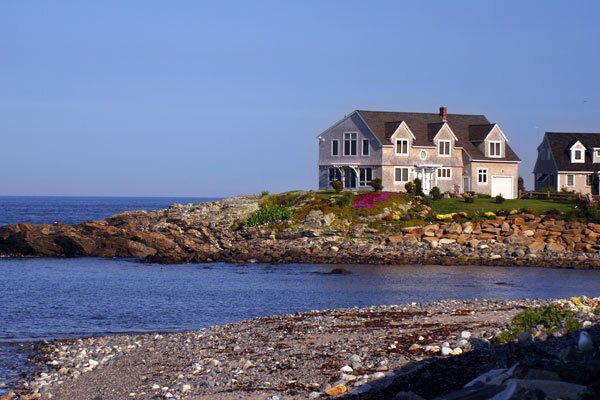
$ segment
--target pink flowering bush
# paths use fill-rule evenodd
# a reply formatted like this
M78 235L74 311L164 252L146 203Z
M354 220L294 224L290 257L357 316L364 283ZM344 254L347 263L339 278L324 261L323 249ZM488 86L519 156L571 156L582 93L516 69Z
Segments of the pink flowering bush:
M356 200L352 206L352 208L356 208L363 207L368 209L375 208L376 204L387 200L393 197L399 196L399 194L386 192L375 192L371 193L361 194Z

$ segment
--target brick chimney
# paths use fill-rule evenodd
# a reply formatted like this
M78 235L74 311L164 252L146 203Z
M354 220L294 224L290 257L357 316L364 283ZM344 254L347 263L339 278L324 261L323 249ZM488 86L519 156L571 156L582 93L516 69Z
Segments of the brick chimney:
M444 123L445 121L446 123L448 115L447 108L448 107L443 106L442 105L439 109L439 115Z

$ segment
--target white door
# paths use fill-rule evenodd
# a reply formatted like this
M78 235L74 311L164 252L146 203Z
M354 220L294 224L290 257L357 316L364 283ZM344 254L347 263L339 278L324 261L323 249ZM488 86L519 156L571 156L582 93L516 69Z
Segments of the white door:
M492 176L491 181L491 195L494 197L498 195L502 195L506 199L514 199L513 188L513 177L507 176Z

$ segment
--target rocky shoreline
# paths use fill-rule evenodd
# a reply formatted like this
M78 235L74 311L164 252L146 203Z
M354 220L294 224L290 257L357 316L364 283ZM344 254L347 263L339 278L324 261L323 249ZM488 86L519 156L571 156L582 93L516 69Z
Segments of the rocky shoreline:
M432 303L316 311L260 318L184 333L119 335L43 342L37 344L38 355L35 360L41 369L37 378L2 399L172 399L297 399L339 397L357 399L460 399L479 393L479 399L492 392L498 393L518 383L520 390L535 391L540 380L544 380L543 389L566 390L592 394L600 388L600 355L595 344L590 348L581 348L581 339L560 329L552 332L541 330L506 345L494 345L494 338L508 326L512 317L526 308L548 305L550 301L540 300L476 301L441 301ZM593 342L600 340L600 316L577 300L560 300L552 302L574 311ZM478 378L480 383L467 385Z
M210 203L171 206L168 210L125 212L106 219L69 226L60 224L34 226L28 223L0 227L0 256L131 257L161 263L210 262L240 262L358 264L394 264L497 265L538 266L573 268L600 268L599 240L600 236L600 223L569 221L528 214L518 214L475 222L444 222L404 228L397 232L384 232L369 228L366 223L348 226L347 221L335 220L335 215L313 210L299 223L283 222L278 224L253 227L243 226L243 222L260 207L260 196L243 196Z

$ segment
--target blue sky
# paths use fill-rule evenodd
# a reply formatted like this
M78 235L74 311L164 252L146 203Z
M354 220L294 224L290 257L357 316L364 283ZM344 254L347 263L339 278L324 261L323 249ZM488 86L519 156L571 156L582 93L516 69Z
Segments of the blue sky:
M317 135L331 124L354 109L436 112L440 105L447 105L449 112L484 114L500 125L523 161L520 171L530 186L537 145L545 130L600 131L600 3L595 1L560 2L548 1L254 1L33 1L3 0L0 7L0 195L190 195L219 196L316 187Z

